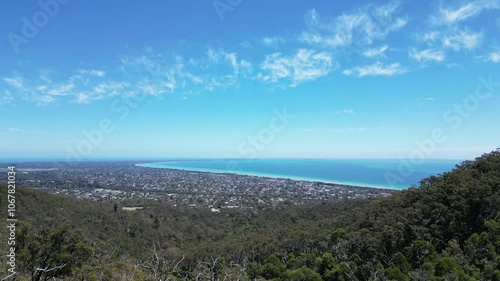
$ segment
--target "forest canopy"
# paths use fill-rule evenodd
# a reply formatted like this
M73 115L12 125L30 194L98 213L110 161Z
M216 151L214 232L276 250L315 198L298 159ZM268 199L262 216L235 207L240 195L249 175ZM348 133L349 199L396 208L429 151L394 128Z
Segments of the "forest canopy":
M143 206L142 210L128 211L121 208L131 202L119 201L93 202L17 187L18 221L16 233L17 280L143 280L500 280L500 151L496 150L470 161L463 162L452 171L423 179L418 187L413 187L385 198L374 199L336 200L297 205L289 204L261 210L225 210L219 213L213 213L203 209L167 206L159 201L132 202ZM0 184L0 208L4 215L7 209L7 184ZM7 276L7 257L2 254L0 269ZM7 237L8 228L1 227L0 237ZM7 252L5 238L1 250ZM7 223L3 214L3 226Z

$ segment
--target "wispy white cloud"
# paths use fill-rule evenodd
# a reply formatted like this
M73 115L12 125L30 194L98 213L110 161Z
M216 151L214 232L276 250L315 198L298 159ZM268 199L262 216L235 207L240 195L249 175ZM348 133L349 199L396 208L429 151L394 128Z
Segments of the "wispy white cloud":
M228 88L237 85L241 78L248 78L253 71L253 67L251 62L247 60L238 58L238 55L234 52L228 52L222 49L208 49L207 56L210 63L203 64L199 67L203 69L194 69L193 71L200 73L203 77L191 82L199 83L203 90L213 91L219 88ZM188 71L189 74L183 76L188 77L192 74ZM210 69L210 73L206 71Z
M285 42L285 41L283 37L274 36L276 37L266 37L262 38L262 44L268 47L277 48L278 48L280 44L284 44Z
M474 0L476 1L471 1L462 5L454 7L440 8L438 14L430 17L431 23L439 25L443 24L445 25L449 25L464 21L472 17L479 15L482 11L487 10L496 9L500 9L500 0Z
M20 128L11 128L13 127L9 128L8 129L9 132L17 133L21 133L28 132L28 130Z
M420 42L425 43L426 47L421 52L416 49L409 50L409 56L413 59L419 61L444 61L447 50L451 50L457 52L478 49L482 44L485 38L485 33L488 30L474 31L470 30L470 26L466 25L471 18L479 16L483 12L490 10L500 9L500 0L477 0L473 1L459 1L452 4L441 4L438 10L435 14L429 16L426 26L429 30L424 30L422 35L417 36Z
M3 105L10 104L14 101L14 97L13 97L11 92L9 90L5 90L3 95L0 98L0 105Z
M51 82L47 83L48 86L42 85L35 87L31 85L28 81L19 76L16 76L11 78L3 78L3 81L12 88L6 91L3 99L2 97L2 103L10 103L14 100L11 90L18 96L22 99L31 101L38 105L45 106L56 100L56 99L47 92ZM56 88L55 94L58 93Z
M346 69L342 71L343 74L348 76L352 74L353 72L353 71L349 69Z
M435 45L436 42L438 42L439 37L441 33L438 31L427 31L422 34L418 34L417 37L418 40L428 45L428 46L432 46Z
M221 48L208 48L204 56L188 58L184 58L180 56L174 56L173 60L167 58L163 55L148 55L140 57L125 57L121 59L122 65L122 72L128 74L135 73L131 87L133 88L133 93L137 94L141 93L144 94L157 96L167 93L174 93L189 94L226 88L237 85L241 78L249 78L254 68L250 61L240 58L236 52L229 52Z
M219 54L221 53L216 50L211 48L210 47L207 51L207 57L208 57L210 61L217 63L219 62L220 57Z
M15 88L20 89L23 87L23 81L21 77L17 77L18 76L14 77L4 77L3 80L10 86Z
M105 98L117 93L117 89L112 89L111 86L105 87L102 85L113 85L117 83L111 81L104 83L101 73L92 71L84 71L79 69L72 71L68 71L68 73L52 73L49 76L47 71L42 71L31 79L16 77L16 79L3 80L12 87L12 91L21 99L27 100L41 106L46 106L60 99L64 99L71 102L83 102L82 96L86 96L88 101Z
M57 99L52 96L40 94L33 94L31 97L31 101L40 106L46 106L56 101L56 100Z
M52 81L50 77L51 73L51 72L46 70L42 70L40 74L39 75L39 79L45 83L48 84L52 83Z
M252 44L248 41L243 41L240 45L244 48L251 48L252 46Z
M351 13L345 13L332 20L328 19L323 21L315 9L308 12L305 19L308 29L301 34L299 38L302 42L317 46L330 47L336 48L349 46L363 49L371 45L376 41L384 40L390 33L400 30L409 22L406 16L398 16L401 6L399 1L392 1L384 5L378 7L368 6Z
M452 49L455 51L459 51L462 49L471 50L476 48L482 43L483 37L483 32L470 32L466 30L460 30L453 34L447 35L442 39L442 43L443 47Z
M493 52L488 55L486 60L490 62L499 63L500 63L500 52Z
M129 86L129 82L102 82L98 84L92 89L96 94L100 95L104 95L105 94L109 96L114 96L120 94L121 91L125 89Z
M345 109L343 110L337 111L336 113L350 114L354 113L354 110L350 109Z
M325 52L317 52L307 49L299 49L294 55L288 56L284 56L280 53L271 54L266 56L264 61L261 65L261 69L263 73L259 73L258 77L263 80L269 82L277 82L282 79L291 80L291 86L295 86L300 83L306 81L314 80L320 77L328 75L333 69L333 59L331 55Z
M160 81L154 81L154 80L147 77L137 83L136 88L140 93L153 96L159 96L165 94L169 88L165 87Z
M353 68L348 75L356 73L358 77L371 76L391 76L404 73L407 71L404 67L401 67L400 63L394 63L389 65L385 65L380 62L376 62L376 63L369 65L358 67Z
M93 67L70 69L66 73L42 71L29 79L25 76L0 77L0 84L7 90L2 100L25 99L44 105L60 100L67 100L78 103L87 103L120 95L145 95L158 96L175 93L186 94L220 90L238 86L241 81L261 81L290 86L295 86L306 81L312 81L328 75L336 69L342 59L339 53L347 49L359 52L361 63L356 61L353 67L343 67L342 74L361 77L368 76L390 76L404 73L409 70L402 66L406 61L395 58L389 61L400 61L401 63L390 63L385 59L390 55L407 56L401 49L399 40L393 40L388 36L403 29L409 23L409 18L402 9L402 1L390 1L382 5L367 5L327 18L321 11L313 9L305 14L306 27L294 34L300 38L281 35L248 39L237 45L238 52L220 47L210 47L196 50L194 57L156 52L149 46L142 55L121 57L117 67L107 66L97 70ZM476 32L461 24L487 10L497 9L500 0L478 0L455 6L442 6L436 15L424 18L426 26L418 29L422 35L413 36L420 45L408 50L408 57L420 63L451 61L453 51L472 50L479 48L490 31L486 29ZM481 52L485 54L477 60L500 63L500 52L489 53ZM283 48L280 52L264 47ZM244 53L254 54L251 61ZM267 54L259 57L262 52L267 50ZM425 20L432 18L432 24ZM122 69L117 73L116 68Z
M388 49L388 45L385 44L377 48L374 48L368 49L362 53L366 57L372 58L375 57L385 57L385 51L389 50Z
M428 49L422 50L419 51L414 48L409 50L409 57L419 62L423 62L432 61L440 62L444 61L445 57L445 55L443 51L439 50Z
M92 69L86 70L88 69L79 69L78 72L79 73L83 75L91 75L99 77L104 77L106 73L105 71Z
M40 86L36 88L40 91L44 92L52 96L65 96L70 95L75 87L76 86L72 83L67 83L59 85L58 85L48 90L47 91L47 86Z
M239 74L241 69L244 73L251 69L251 63L243 59L238 59L236 52L227 52L223 49L215 50L211 48L207 52L208 57L211 62L219 64L223 64L225 63L229 65L233 68L233 74L235 75Z
M89 95L84 93L78 93L76 97L76 103L82 104L86 104L90 103L91 99Z

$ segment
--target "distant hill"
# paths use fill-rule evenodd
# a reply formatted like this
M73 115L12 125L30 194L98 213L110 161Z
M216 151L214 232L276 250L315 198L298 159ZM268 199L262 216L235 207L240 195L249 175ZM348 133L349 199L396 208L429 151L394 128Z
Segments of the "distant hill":
M18 216L16 239L17 280L48 280L52 278L68 280L500 280L500 151L496 150L471 161L465 161L452 171L422 180L419 188L412 188L382 199L338 200L297 206L287 205L275 209L253 210L225 210L216 214L203 209L167 206L160 201L91 202L18 187L16 193ZM6 184L0 184L0 207L5 226L7 190ZM7 272L7 257L2 254L0 267L1 272ZM6 227L1 227L0 236L6 238L9 234ZM7 245L4 241L1 245L2 253L8 253ZM126 209L122 207L145 207L137 210Z

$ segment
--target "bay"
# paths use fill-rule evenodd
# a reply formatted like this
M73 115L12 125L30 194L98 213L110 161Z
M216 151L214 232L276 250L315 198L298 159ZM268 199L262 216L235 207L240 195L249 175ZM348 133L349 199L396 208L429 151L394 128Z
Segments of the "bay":
M420 163L413 163L405 159L264 159L248 160L226 159L191 159L189 160L176 160L161 162L137 164L137 166L153 168L163 168L216 173L233 173L246 175L279 178L287 178L297 180L315 181L348 185L396 189L405 189L413 185L418 185L421 180L432 175L437 175L451 170L462 160L426 160Z

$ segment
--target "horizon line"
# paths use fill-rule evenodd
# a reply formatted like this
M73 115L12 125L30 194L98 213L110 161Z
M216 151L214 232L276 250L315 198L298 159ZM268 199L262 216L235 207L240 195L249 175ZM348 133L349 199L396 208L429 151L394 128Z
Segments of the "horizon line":
M285 160L401 160L410 159L407 157L398 157L381 158L341 157L266 157L249 159L249 158L214 157L163 157L159 158L157 157L153 158L141 157L102 157L90 158L79 160L73 160L69 161L63 158L39 157L33 158L21 157L19 158L0 158L0 162L4 163L7 162L62 162L74 163L85 162L108 161L153 161L157 162L179 160L216 160L243 161L266 160L276 160L280 159ZM426 158L422 161L431 160L438 160L461 161L471 160L472 159L456 158Z

